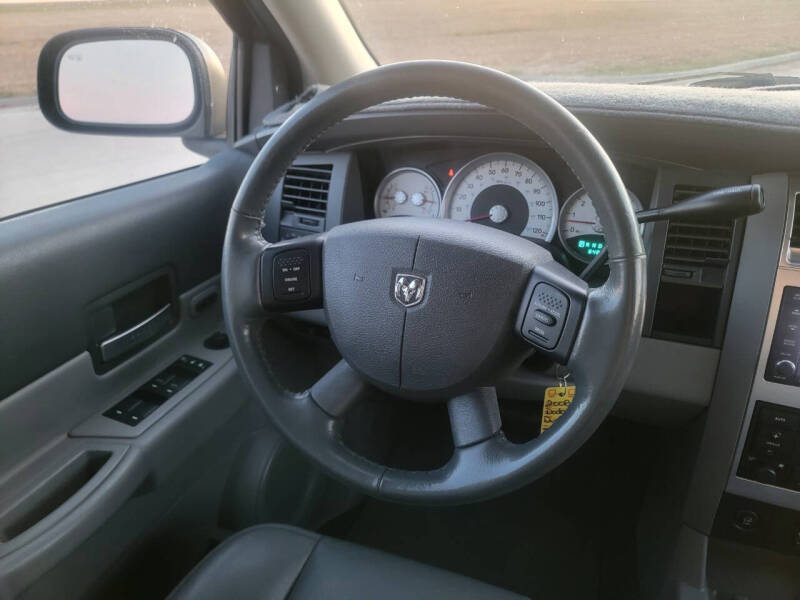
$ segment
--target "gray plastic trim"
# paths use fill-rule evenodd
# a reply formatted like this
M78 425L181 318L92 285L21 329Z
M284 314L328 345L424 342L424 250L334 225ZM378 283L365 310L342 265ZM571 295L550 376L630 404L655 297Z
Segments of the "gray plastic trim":
M764 378L784 287L789 286L800 286L800 266L789 263L789 242L792 226L792 217L796 200L795 195L800 189L800 176L793 176L790 181L789 197L786 208L786 221L780 263L777 270L767 322L761 345L760 354L753 384L750 394L733 462L730 466L727 491L734 494L791 509L800 510L800 492L762 483L739 477L736 472L746 441L752 415L757 401L765 401L794 408L800 408L800 395L797 388L769 381Z
M684 510L684 522L702 533L710 533L720 499L729 481L729 475L735 463L734 457L748 409L748 403L752 401L750 392L754 376L763 372L763 358L759 359L769 308L772 301L776 270L785 246L784 236L779 233L785 230L788 206L789 176L784 173L753 176L752 182L761 184L765 192L766 207L763 213L747 220L735 286L712 399Z

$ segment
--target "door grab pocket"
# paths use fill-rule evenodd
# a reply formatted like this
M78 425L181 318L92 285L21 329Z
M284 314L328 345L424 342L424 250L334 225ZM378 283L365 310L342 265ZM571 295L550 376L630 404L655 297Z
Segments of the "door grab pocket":
M111 457L111 451L87 450L75 457L46 480L0 514L0 543L8 542L28 530L53 512L77 492L96 475Z

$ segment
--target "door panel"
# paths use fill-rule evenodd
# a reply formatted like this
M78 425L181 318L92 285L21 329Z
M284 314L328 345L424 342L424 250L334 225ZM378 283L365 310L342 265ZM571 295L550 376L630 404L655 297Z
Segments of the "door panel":
M153 504L148 519L164 514L184 490L169 485L175 476L193 481L208 465L194 459L212 443L234 452L238 437L266 423L243 388L229 348L209 348L204 341L224 328L217 294L223 239L231 203L252 157L235 150L216 156L202 166L0 221L0 398L0 597L16 597L33 588L52 592L52 573L62 573L57 595L77 598L113 565L105 553L91 554L91 568L63 573L75 551L100 534L121 553L153 523L129 517L126 531L103 526L143 493ZM150 274L170 273L175 319L171 327L103 372L90 355L88 318L97 303ZM141 422L122 424L103 415L165 373L182 375L181 384L165 394ZM202 361L202 368L189 367L179 362L185 356Z
M0 221L0 359L0 399L5 397L87 349L87 333L84 312L92 301L160 268L172 267L178 295L219 272L223 238L229 210L240 181L252 157L234 150L215 157L202 166Z

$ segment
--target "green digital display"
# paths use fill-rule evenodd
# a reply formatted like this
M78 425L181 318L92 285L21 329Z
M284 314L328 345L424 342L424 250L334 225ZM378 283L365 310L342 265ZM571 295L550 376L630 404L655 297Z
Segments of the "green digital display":
M588 255L599 255L604 246L604 242L592 242L581 239L577 242L577 247L579 251Z
M589 235L581 235L572 237L567 240L567 243L577 254L590 260L601 253L605 247L604 235L594 234Z

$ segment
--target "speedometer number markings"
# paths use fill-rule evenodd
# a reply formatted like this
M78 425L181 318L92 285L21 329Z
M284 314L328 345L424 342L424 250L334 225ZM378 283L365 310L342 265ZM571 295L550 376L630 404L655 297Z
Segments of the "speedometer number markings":
M557 201L555 189L545 172L537 165L523 156L506 153L498 153L481 156L471 161L456 173L445 193L445 216L455 219L475 222L527 237L550 241L555 233L557 214Z

